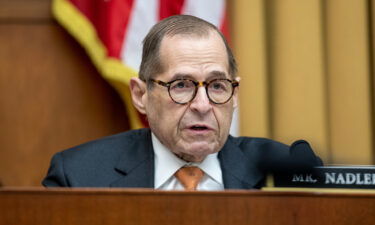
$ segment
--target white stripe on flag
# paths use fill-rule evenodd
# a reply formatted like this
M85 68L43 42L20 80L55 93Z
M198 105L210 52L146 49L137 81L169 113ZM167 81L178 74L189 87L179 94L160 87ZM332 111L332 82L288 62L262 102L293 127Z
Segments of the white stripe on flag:
M159 15L159 0L135 0L133 7L125 36L125 42L123 45L121 52L121 58L123 63L136 71L139 71L140 61L141 63L142 45L142 40L147 34L151 27L158 21Z
M209 22L220 28L224 18L225 6L225 0L199 0L201 1L195 0L185 0L185 3L182 10L182 13L196 16Z
M239 123L239 108L236 108L234 112L233 111L233 116L231 125L230 130L230 134L233 136L239 136L239 128L240 130Z

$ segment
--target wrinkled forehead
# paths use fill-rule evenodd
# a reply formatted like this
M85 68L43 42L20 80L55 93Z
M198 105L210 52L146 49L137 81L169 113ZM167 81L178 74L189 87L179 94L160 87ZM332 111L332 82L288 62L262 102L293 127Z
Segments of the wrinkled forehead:
M176 52L185 54L191 53L191 51L195 51L196 54L210 52L214 53L218 56L223 56L227 59L228 57L225 44L220 35L215 32L216 31L212 31L204 35L186 34L168 35L163 38L160 45L159 52L159 59L162 64L169 62L164 62L166 58L167 53L170 55L175 55ZM228 67L228 62L226 62L226 63Z
M225 44L218 32L213 29L207 28L209 29L196 30L193 32L187 32L189 31L179 33L175 32L166 33L164 37L162 38L161 43L166 42L168 42L168 40L177 39L213 39L217 38L220 39L224 47L225 45Z
M199 71L205 74L214 71L220 71L224 74L226 74L225 78L229 78L229 67L228 58L225 45L220 36L213 32L210 34L205 36L179 35L165 37L160 46L159 58L163 72L173 73L182 72L187 73L191 72L192 74Z

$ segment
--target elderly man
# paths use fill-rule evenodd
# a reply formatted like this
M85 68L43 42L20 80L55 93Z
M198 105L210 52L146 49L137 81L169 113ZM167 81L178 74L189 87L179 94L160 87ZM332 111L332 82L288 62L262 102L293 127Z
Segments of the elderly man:
M58 153L53 157L48 174L42 184L46 186L85 187L133 187L152 188L164 190L211 190L260 188L264 185L265 175L269 171L294 167L320 165L320 161L304 141L295 142L291 147L268 139L242 137L238 138L230 137L229 132L233 111L237 105L239 80L236 76L236 65L234 57L222 34L211 24L194 16L180 15L164 19L153 27L144 40L142 61L138 78L131 79L130 86L133 103L139 112L146 115L151 129L133 130L92 142Z

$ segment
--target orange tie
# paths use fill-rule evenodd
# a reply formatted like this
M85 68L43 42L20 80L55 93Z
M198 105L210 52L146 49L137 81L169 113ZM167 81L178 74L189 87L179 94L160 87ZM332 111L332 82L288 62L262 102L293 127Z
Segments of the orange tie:
M200 168L196 167L181 167L175 174L175 176L181 183L185 188L185 190L191 190L189 191L196 190L198 184L202 178L204 174L204 173Z

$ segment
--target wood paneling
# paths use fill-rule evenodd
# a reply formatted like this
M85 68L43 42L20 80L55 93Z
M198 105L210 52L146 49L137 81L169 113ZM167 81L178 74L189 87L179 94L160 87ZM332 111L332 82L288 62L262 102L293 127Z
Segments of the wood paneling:
M298 139L306 139L326 164L374 164L375 156L374 148L375 132L374 70L375 5L374 1L362 0L331 0L327 1L305 0L237 0L230 3L231 8L230 15L234 48L239 65L239 74L241 78L240 94L241 124L241 134L251 136L265 136L289 144Z
M0 13L2 20L0 24L0 139L1 146L0 153L0 181L7 186L16 186L39 185L47 171L52 154L56 152L80 143L129 129L126 113L121 99L111 86L103 80L92 64L82 48L56 23L52 20L40 21L20 10L18 19L27 14L28 20L14 23L14 16L8 20L2 19L7 16L2 9ZM46 1L14 1L25 4L21 8L33 7L34 4L51 4ZM11 1L0 0L0 8L5 5L12 5ZM36 15L40 9L33 11L30 15ZM43 13L45 15L49 14L49 10Z
M331 143L332 163L340 164L344 163L349 164L361 164L368 165L374 163L372 124L373 115L371 115L371 98L370 65L369 50L371 47L371 43L369 39L369 16L368 1L363 0L353 1L330 0L325 2L327 21L326 25L327 43L326 54L327 52L327 68L329 111L329 120Z
M64 189L37 191L0 191L0 224L13 225L38 225L42 224L67 225L80 225L84 224L97 225L107 224L108 225L132 224L141 225L166 225L170 224L188 225L197 224L206 225L210 224L221 225L273 225L288 224L309 225L373 225L375 221L375 194L346 194L275 192L249 191L201 192L177 192L155 191L127 190L120 189L116 190L95 189L87 190Z
M17 20L17 21L22 20L25 22L32 22L32 20L51 19L52 15L50 10L51 4L51 0L0 0L0 21L4 21Z

